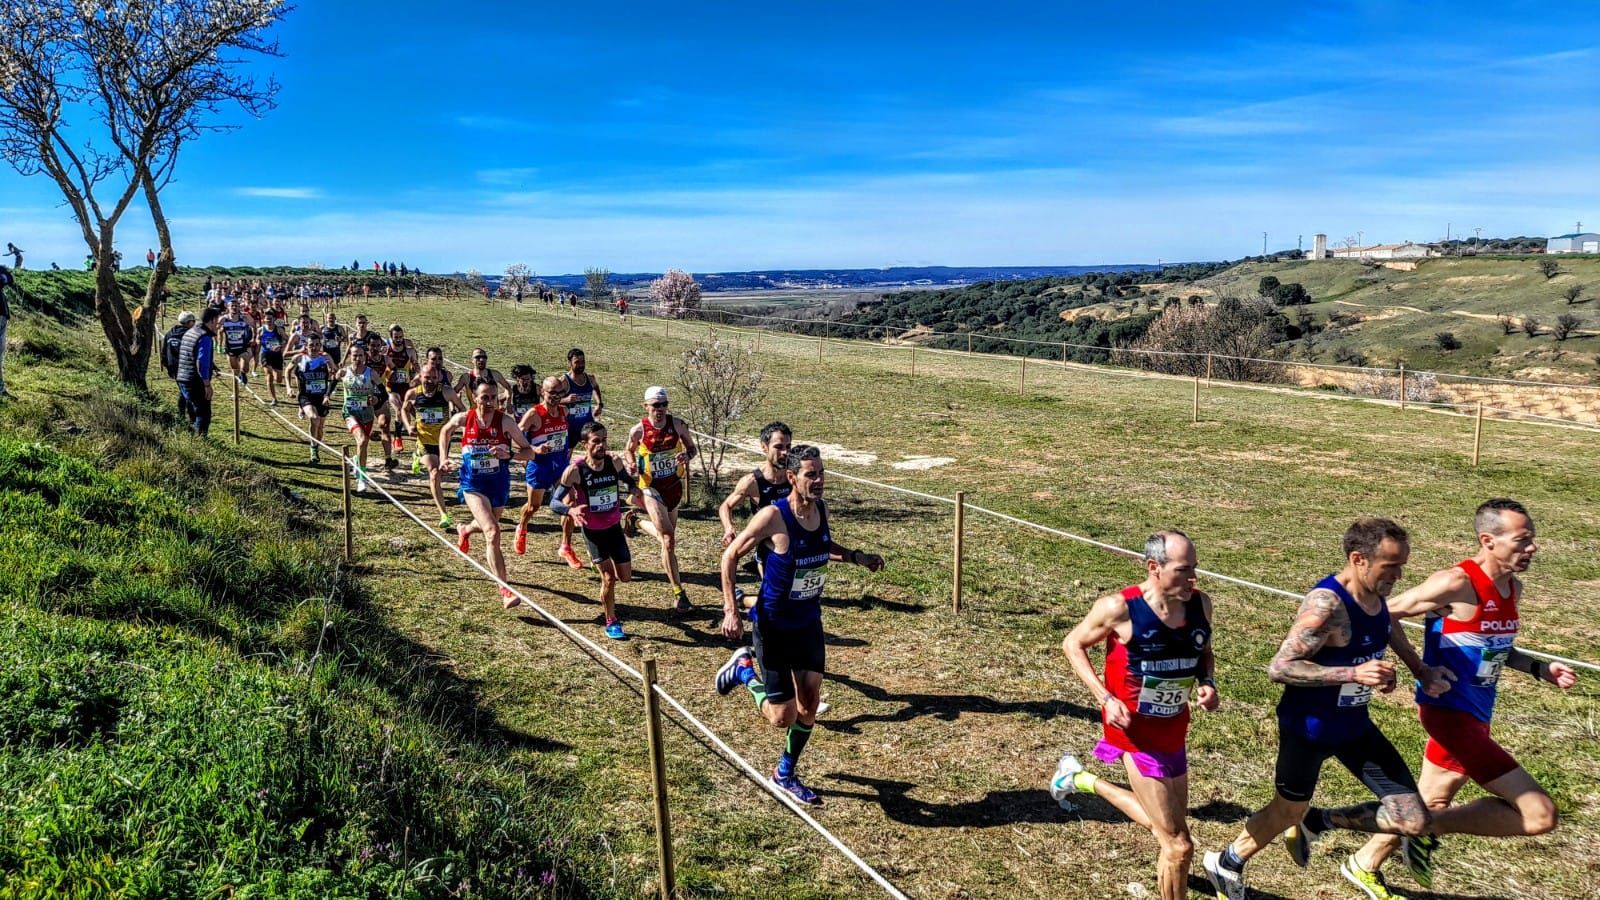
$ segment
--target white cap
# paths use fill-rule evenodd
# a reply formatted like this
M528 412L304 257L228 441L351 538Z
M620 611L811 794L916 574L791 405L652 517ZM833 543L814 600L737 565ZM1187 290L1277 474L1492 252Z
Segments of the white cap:
M668 395L666 389L661 386L652 386L647 388L644 394L644 399L645 403L668 402Z

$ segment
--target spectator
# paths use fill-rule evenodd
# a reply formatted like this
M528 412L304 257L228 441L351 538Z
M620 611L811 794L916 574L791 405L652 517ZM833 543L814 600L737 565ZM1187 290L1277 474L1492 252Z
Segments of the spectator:
M8 295L15 281L11 271L4 266L0 264L0 400L9 399L11 395L6 389L4 379L3 360L6 347L6 334L10 313L8 299Z
M17 271L21 271L24 268L23 263L23 250L12 243L8 241L7 245L6 254L11 255L14 261L12 268Z
M153 269L155 265L156 255L153 248L147 248L146 260L147 262L147 267Z
M196 315L192 312L186 311L180 314L176 325L164 335L161 346L161 361L163 368L172 379L177 380L183 338L185 334L196 323ZM180 385L178 404L180 413L186 422L192 422L192 416L185 394Z
M213 389L212 380L215 371L213 355L215 333L222 311L215 307L208 307L202 314L200 321L185 333L180 346L177 376L181 401L188 400L187 414L196 434L206 437L211 422Z

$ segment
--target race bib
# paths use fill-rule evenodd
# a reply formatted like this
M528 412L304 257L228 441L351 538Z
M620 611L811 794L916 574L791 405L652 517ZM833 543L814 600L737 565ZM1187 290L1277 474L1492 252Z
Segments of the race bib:
M281 347L282 343L280 340L274 337L263 338L262 345L267 352L276 352Z
M363 397L353 396L346 399L345 405L346 411L353 414L365 412L368 406L367 399Z
M501 460L486 451L484 452L473 452L470 457L470 464L473 472L494 472L499 470Z
M1374 690L1373 686L1356 683L1347 683L1340 686L1338 697L1337 706L1342 708L1367 706L1371 701Z
M648 464L651 477L657 479L669 478L675 476L677 472L676 450L667 450L651 453L648 458Z
M618 489L616 483L597 489L588 495L588 505L591 512L607 512L617 507L618 503Z
M825 563L814 567L797 569L795 573L790 595L792 599L800 601L811 601L820 599L825 585L826 578Z
M391 372L391 383L401 385L407 384L409 377L408 372L404 369L396 369Z
M1192 676L1174 679L1163 678L1156 676L1143 676L1136 711L1139 715L1165 718L1179 716L1188 706L1191 692L1196 683L1196 678Z
M423 424L430 425L438 425L444 423L446 416L443 410L426 409L420 411L420 420Z
M327 383L325 378L308 378L303 382L306 393L320 395L327 393Z
M587 419L591 417L592 409L592 398L585 398L574 402L568 406L568 416L572 418L583 419Z
M552 452L560 452L566 448L567 432L563 429L562 431L551 433L544 443L549 447Z
M1476 685L1482 687L1494 687L1498 680L1510 653L1510 647L1497 649L1487 649L1483 650L1475 675Z

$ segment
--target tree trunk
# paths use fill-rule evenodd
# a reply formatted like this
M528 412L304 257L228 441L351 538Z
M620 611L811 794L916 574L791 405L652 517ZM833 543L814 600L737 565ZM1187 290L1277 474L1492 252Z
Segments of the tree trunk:
M96 274L95 310L115 359L119 381L147 391L146 375L153 336L154 317L144 314L142 307L131 313L124 298L114 270L113 230L108 227L102 229L95 251Z

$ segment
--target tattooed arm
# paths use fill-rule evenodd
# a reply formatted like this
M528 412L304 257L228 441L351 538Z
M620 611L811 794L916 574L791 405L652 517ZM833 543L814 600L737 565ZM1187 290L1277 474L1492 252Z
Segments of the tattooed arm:
M1310 661L1336 634L1348 640L1350 622L1342 600L1330 590L1317 589L1310 592L1302 603L1293 627L1269 666L1268 673L1272 680L1286 685L1313 686L1359 683L1375 686L1392 686L1394 682L1394 665L1386 661L1375 659L1356 666L1326 667Z

